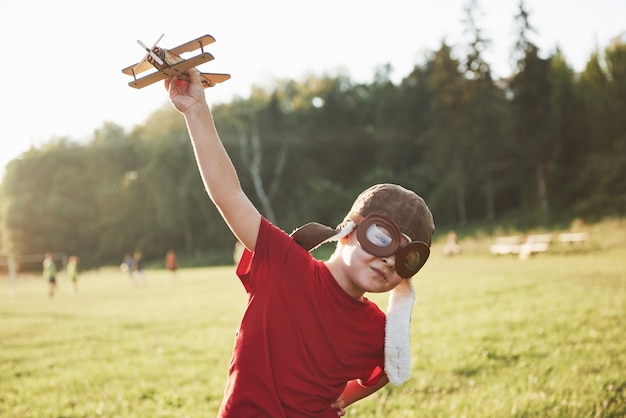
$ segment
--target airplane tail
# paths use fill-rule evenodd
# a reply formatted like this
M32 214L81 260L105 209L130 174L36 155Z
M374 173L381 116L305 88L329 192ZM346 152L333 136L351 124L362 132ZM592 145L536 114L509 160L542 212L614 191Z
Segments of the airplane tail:
M212 87L219 83L229 80L231 78L230 74L203 73L201 73L202 82L205 88Z

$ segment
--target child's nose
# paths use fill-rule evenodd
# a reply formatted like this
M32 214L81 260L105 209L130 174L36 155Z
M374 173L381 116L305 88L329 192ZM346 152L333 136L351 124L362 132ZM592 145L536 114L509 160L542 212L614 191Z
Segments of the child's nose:
M395 258L395 254L393 254L386 256L382 256L381 258L386 265L392 269L395 270L395 264L396 260Z

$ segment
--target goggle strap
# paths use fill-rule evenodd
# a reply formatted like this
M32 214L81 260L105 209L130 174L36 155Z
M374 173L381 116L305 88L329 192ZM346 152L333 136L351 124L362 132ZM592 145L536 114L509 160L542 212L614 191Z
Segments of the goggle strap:
M353 221L349 221L338 233L330 237L321 243L320 245L329 242L342 240L341 239L348 235L356 228L357 224Z

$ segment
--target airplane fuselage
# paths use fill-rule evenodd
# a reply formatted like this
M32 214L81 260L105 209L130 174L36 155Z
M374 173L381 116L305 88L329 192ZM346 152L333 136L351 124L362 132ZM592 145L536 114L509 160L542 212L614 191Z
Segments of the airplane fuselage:
M169 67L179 62L184 61L184 59L177 55L172 53L164 48L156 47L152 50L163 62L163 64L160 64L154 60L154 58L150 55L147 56L147 60L157 69L160 70L164 68Z

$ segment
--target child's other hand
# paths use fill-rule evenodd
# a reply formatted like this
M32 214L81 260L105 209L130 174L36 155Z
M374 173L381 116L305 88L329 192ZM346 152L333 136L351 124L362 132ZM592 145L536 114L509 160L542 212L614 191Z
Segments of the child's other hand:
M342 396L335 401L335 402L331 403L331 409L335 410L338 416L345 416L346 413L345 408L345 402Z

